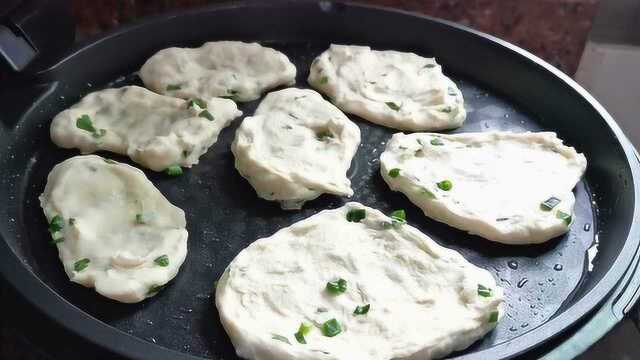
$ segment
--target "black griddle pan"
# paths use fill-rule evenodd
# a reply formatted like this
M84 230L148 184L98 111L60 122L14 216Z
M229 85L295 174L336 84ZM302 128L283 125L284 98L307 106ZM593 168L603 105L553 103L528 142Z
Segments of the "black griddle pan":
M576 188L575 220L568 234L538 246L504 246L465 233L424 217L402 194L390 191L380 176L378 159L393 131L350 115L362 131L362 142L349 173L355 193L351 200L386 211L405 208L409 222L445 246L459 251L473 263L490 271L506 292L505 316L494 331L464 351L451 356L460 359L505 359L537 349L576 324L585 327L548 356L564 359L581 352L612 326L635 301L639 284L635 277L640 229L634 222L639 213L640 168L633 147L607 112L584 90L564 74L528 52L490 36L448 22L403 12L355 4L331 2L262 1L234 3L150 18L83 42L41 71L17 75L3 84L0 96L0 166L2 170L0 232L0 272L12 287L50 320L112 356L147 359L237 359L235 352L219 321L214 302L214 282L240 250L256 240L322 210L342 206L348 199L325 195L305 205L303 211L282 211L277 204L259 199L249 184L236 172L230 146L240 118L222 132L219 140L196 166L177 179L145 169L145 173L170 201L186 211L190 250L179 274L161 294L140 303L127 305L113 302L67 280L54 247L50 246L46 221L37 199L53 166L79 152L57 148L48 137L51 118L93 90L141 83L136 73L145 60L160 49L172 46L198 46L207 41L232 39L258 42L284 52L298 66L297 86L305 88L310 62L332 43L369 45L374 48L410 51L426 56L434 56L462 90L469 113L465 125L453 132L505 130L516 131L553 131L588 158L588 171ZM259 101L240 105L246 117L252 114ZM131 164L127 158L106 153L100 154ZM594 260L587 257L587 249L598 247Z

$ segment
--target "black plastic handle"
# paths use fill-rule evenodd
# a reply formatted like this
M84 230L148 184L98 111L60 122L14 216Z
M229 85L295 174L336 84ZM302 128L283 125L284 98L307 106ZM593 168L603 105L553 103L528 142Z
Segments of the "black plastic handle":
M35 72L45 66L73 43L75 36L75 30L71 7L71 1L65 0L29 0L17 1L13 0L0 4L0 66L2 70L14 73L27 71Z

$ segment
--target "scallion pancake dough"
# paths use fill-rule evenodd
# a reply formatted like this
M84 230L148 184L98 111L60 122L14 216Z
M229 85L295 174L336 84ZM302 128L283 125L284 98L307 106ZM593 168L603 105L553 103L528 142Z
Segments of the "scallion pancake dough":
M412 53L393 51L376 51L364 46L333 45L316 58L311 66L308 82L315 88L330 97L335 104L343 111L354 114L374 123L393 128L412 131L453 129L461 126L466 117L462 94L454 82L443 74L441 66L432 58L425 58Z
M256 43L246 43L238 41L209 42L198 48L180 48L174 47L161 50L151 57L142 67L139 74L146 87L158 93L182 98L203 97L222 97L227 96L241 102L258 99L264 91L283 85L294 85L296 75L296 68L283 53Z
M126 86L121 88L102 90L88 94L78 103L57 115L51 123L50 131L53 142L62 148L78 148L84 154L105 150L129 156L132 160L152 170L161 171L171 166L191 167L199 162L199 158L215 143L221 130L230 124L233 119L242 115L233 101L220 98L206 98L187 101L158 94L138 86Z
M94 155L73 157L55 166L48 177L46 187L39 200L50 225L49 229L66 272L71 281L87 287L93 287L101 295L125 303L134 303L156 294L162 286L175 277L187 254L187 232L184 212L169 202L139 169Z
M376 210L357 203L349 203L339 209L326 210L281 230L269 237L257 240L239 253L230 264L218 282L216 292L216 305L223 325L240 357L256 360L297 359L360 359L375 360L400 359L423 360L444 356L453 351L464 349L493 329L501 316L503 293L489 273L469 263L457 252L442 247L412 226L395 221ZM330 292L326 284L343 278L346 290L342 293ZM312 325L301 344L295 335L302 323ZM325 323L333 318L342 331L335 335L335 326L323 330ZM364 218L354 216L354 212L364 212Z
M268 94L257 109L254 116L245 118L237 131L231 148L235 158L235 165L241 175L247 179L255 189L259 197L274 201L279 201L284 209L300 209L305 201L314 199L323 193L328 193L341 196L352 196L353 192L346 174L360 142L360 129L333 105L325 100L316 91L290 88Z
M489 132L446 135L431 133L395 134L388 143L380 159L382 176L392 190L402 192L429 217L493 241L509 244L524 244L541 243L567 232L571 223L575 199L572 190L585 172L587 160L572 147L565 146L555 133L549 132L532 133Z

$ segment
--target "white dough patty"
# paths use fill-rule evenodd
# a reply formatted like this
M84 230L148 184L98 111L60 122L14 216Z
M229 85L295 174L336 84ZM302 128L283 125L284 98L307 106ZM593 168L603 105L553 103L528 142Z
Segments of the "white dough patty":
M462 94L456 85L442 73L442 69L433 58L425 58L412 53L393 51L376 51L364 46L331 45L329 49L316 58L311 66L308 82L315 88L332 98L333 102L343 111L357 115L369 121L388 127L404 130L438 130L456 128L462 125L466 117Z
M184 212L170 203L154 186L139 169L94 155L73 157L55 166L48 177L46 187L39 200L49 223L49 230L58 249L60 259L70 280L87 287L94 287L100 295L125 303L134 303L156 294L162 286L175 277L187 254L187 232Z
M232 146L232 151L235 157L235 165L241 175L247 179L255 189L259 197L269 200L280 201L284 209L300 209L304 202L315 198L324 193L346 196L354 195L350 182L346 175L360 142L360 129L352 122L336 107L323 99L321 95L312 90L289 88L268 94L257 109L254 116L245 118L237 131Z
M51 123L50 131L53 142L62 148L78 148L83 154L104 150L129 156L132 160L152 170L160 171L175 165L190 167L198 163L199 159L216 141L221 130L230 124L233 119L242 115L233 101L219 98L198 99L187 101L156 94L139 86L126 86L121 88L103 90L88 94L78 103L57 115Z
M296 68L283 53L256 43L247 43L236 41L220 41L216 42L208 42L198 48L180 48L174 47L161 50L151 57L142 67L139 74L146 87L158 93L182 98L201 97L229 97L239 101L251 101L259 98L262 92L281 85L294 85L296 75Z
M382 176L392 190L402 192L429 217L493 241L511 244L541 243L567 232L571 223L575 199L572 190L585 172L587 160L572 147L565 146L555 133L549 132L532 133L489 132L446 135L429 133L395 134L388 143L380 159Z
M502 291L488 272L469 263L459 253L442 247L413 227L395 222L380 212L357 203L349 203L339 209L326 210L279 231L267 238L259 239L238 254L219 280L216 291L216 304L223 325L241 358L259 360L300 359L365 359L369 360L402 359L423 360L441 356L467 347L495 327L500 315L503 298ZM326 283L343 279L343 293L330 292ZM302 322L310 327L303 334L305 345L296 336ZM341 331L336 334L336 322ZM336 289L336 282L330 288Z

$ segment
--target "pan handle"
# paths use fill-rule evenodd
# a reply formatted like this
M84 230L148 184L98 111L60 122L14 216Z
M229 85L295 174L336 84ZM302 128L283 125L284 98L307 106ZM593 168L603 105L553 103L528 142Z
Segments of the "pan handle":
M604 336L630 312L640 296L640 247L635 253L630 266L623 276L621 281L615 289L610 297L594 315L574 333L560 345L541 358L541 360L559 360L572 359L583 353ZM636 159L640 159L636 150L635 151Z
M49 59L56 57L73 43L75 35L75 31L71 8L71 1L65 0L25 0L21 1L11 0L6 2L2 0L0 6L0 69L11 74L23 72L31 64L28 72L36 72L42 66L32 66L37 64L46 65Z

